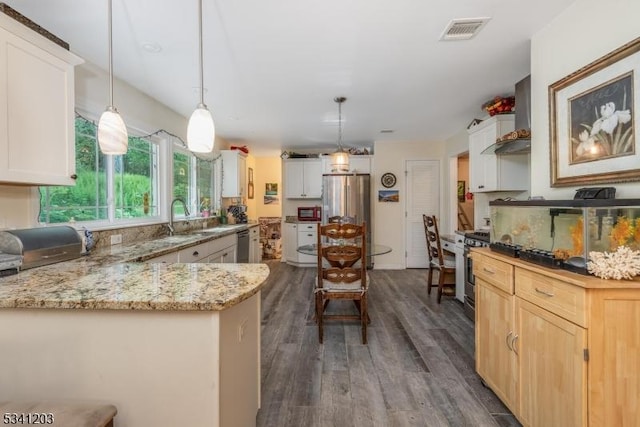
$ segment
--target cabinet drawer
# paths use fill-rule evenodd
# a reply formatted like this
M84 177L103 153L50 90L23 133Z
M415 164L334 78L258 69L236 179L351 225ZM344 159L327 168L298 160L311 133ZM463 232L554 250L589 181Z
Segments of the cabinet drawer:
M313 223L311 224L298 224L298 232L317 232L317 227L318 227L317 223Z
M552 313L583 327L587 327L586 314L586 289L562 282L531 271L520 269L516 269L515 275L516 295Z
M193 263L198 262L210 254L209 247L209 243L204 243L184 249L179 252L178 257L180 263Z
M453 253L455 252L454 247L455 249L455 244L446 240L442 239L440 239L441 248L445 251L448 252Z
M505 262L481 255L477 253L473 253L473 272L474 276L482 279L496 287L510 294L514 294L513 266Z

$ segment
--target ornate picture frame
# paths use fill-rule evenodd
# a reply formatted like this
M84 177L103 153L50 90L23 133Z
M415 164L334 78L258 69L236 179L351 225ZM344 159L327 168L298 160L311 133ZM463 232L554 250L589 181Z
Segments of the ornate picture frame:
M549 86L550 157L551 187L636 181L640 181L640 144L637 137L639 126L637 111L640 106L640 98L637 94L640 87L640 39L639 37Z

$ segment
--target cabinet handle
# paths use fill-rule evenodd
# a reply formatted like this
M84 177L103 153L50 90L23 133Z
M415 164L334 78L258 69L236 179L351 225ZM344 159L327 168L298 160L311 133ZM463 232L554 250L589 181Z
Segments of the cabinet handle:
M198 251L194 251L192 255L194 256L198 256L199 254L199 252Z
M78 175L76 174L72 174L70 177L71 179L76 180L78 177Z
M308 237L312 237L314 235L312 234L307 234Z
M506 337L506 344L508 348L512 351L513 351L513 349L510 344L510 338L513 334L513 332L511 330Z
M483 189L484 187L484 185L479 185L478 187L479 189Z
M540 289L537 287L536 286L535 290L538 294L539 293L548 297L552 297L556 296L554 294L544 290Z
M517 356L519 356L519 354L516 347L515 346L516 341L519 339L519 335L515 334L511 342L511 347L513 351L516 355Z
M487 268L488 267L483 267L483 271L490 274L495 274L495 271Z

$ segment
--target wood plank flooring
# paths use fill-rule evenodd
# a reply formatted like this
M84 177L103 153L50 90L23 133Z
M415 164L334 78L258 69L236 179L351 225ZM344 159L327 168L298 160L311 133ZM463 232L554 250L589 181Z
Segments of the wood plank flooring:
M370 278L369 310L371 321L368 331L368 345L361 344L360 325L355 321L326 322L324 344L319 345L317 327L313 320L313 290L316 270L312 268L298 268L276 261L268 261L272 273L262 291L262 405L257 418L258 427L281 427L334 426L338 427L403 426L520 426L516 419L491 391L483 386L474 368L474 324L464 316L461 303L449 297L443 297L443 304L437 305L435 291L429 297L426 292L427 270L371 270ZM355 307L347 301L331 302L329 309L355 311Z

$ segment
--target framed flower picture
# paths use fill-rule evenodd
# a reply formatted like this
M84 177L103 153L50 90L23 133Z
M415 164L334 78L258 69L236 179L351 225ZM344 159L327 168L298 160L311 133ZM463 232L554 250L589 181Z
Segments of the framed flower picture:
M551 150L551 187L634 181L640 180L640 147L637 136L638 123L636 112L640 106L640 97L637 92L640 87L640 37L553 84L549 88L549 103Z

